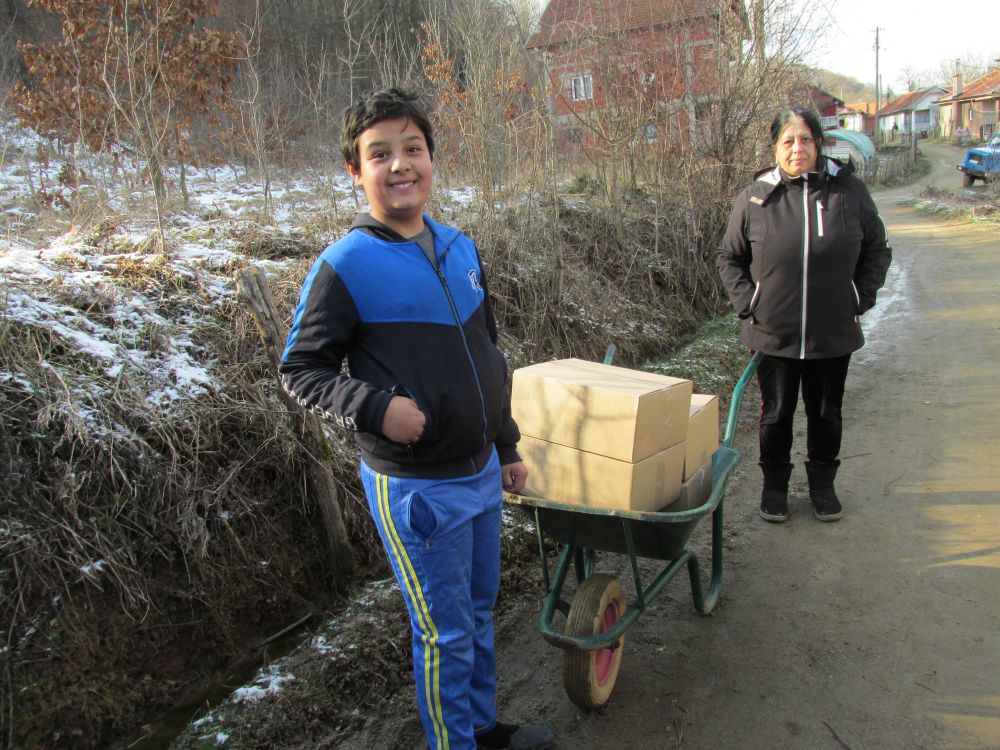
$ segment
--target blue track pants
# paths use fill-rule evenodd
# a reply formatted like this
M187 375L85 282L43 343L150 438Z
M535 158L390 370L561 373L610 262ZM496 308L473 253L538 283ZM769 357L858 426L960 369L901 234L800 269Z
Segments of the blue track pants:
M475 750L475 733L490 730L496 723L496 679L492 612L499 586L502 485L498 458L495 452L485 468L474 476L440 481L392 477L375 472L362 462L360 470L369 505L408 609L411 623L414 672L420 716L431 750Z

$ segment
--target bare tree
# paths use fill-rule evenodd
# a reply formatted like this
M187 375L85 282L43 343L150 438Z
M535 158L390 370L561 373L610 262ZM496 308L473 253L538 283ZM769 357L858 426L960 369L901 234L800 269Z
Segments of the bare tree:
M90 4L66 0L31 0L32 4L56 14L61 22L62 39L55 43L19 44L29 70L29 79L15 88L15 97L21 121L43 132L101 150L117 146L133 150L143 161L153 189L160 241L163 237L162 214L166 186L163 168L166 159L190 159L192 123L197 118L216 119L220 106L225 103L231 63L237 52L237 35L214 30L199 23L214 9L211 0L96 0Z
M266 122L262 100L262 74L261 33L262 21L260 0L255 0L253 20L245 27L243 35L244 51L240 67L240 76L243 92L238 101L238 106L243 137L255 161L263 192L263 209L269 218L273 216L273 206L271 192L270 157L267 145Z
M531 63L523 47L527 22L523 4L481 1L458 4L447 13L432 12L422 27L424 37L421 50L423 72L436 103L436 126L444 166L471 180L482 194L487 211L491 210L498 196L545 147L538 136L545 131L541 115L543 94L530 75Z

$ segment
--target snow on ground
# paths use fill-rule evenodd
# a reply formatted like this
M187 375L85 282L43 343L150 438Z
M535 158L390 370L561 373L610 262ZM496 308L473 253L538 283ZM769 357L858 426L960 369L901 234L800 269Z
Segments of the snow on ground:
M58 181L70 162L54 154L46 141L6 120L0 123L0 213L7 235L0 240L0 311L7 322L46 330L55 341L105 373L107 387L127 371L152 381L147 401L165 408L179 399L192 398L218 386L211 353L194 344L194 332L215 309L236 295L230 270L235 264L252 263L274 272L282 262L246 257L239 249L240 230L287 235L311 220L330 215L351 216L357 205L350 178L342 169L308 170L285 177L272 176L270 212L266 212L263 186L244 171L228 166L187 169L189 203L181 210L165 215L166 254L155 251L151 196L136 185L136 176L115 171L106 160L77 155L76 166L93 182L74 190ZM77 224L81 196L97 202L111 224L105 232ZM163 300L162 284L143 286L143 274L186 281L186 289L173 300ZM473 194L464 187L445 199L455 205L468 204ZM24 373L0 371L0 381L28 384ZM37 195L62 196L50 206L40 206Z
M149 194L130 186L136 176L114 172L105 160L78 156L77 166L103 188L83 184L76 192L58 182L68 160L54 155L45 140L6 121L0 123L0 215L8 232L0 242L0 296L4 320L45 329L72 351L90 359L112 380L130 368L158 380L160 387L149 392L149 401L163 406L217 387L210 352L201 351L191 340L200 316L235 296L234 282L226 270L243 260L273 271L281 262L246 257L239 252L238 228L252 226L257 232L293 233L308 221L330 214L351 216L357 205L349 176L340 168L325 173L315 170L272 179L269 224L257 223L265 213L264 188L244 171L226 166L187 169L189 203L183 210L166 216L167 255L150 250L155 225ZM101 194L104 209L117 222L111 233L98 239L87 236L89 228L74 225L73 209L59 204L39 208L33 196L43 189L60 195L71 204L82 194ZM197 291L186 311L168 308L158 296L145 293L140 285L124 283L128 277L152 272L187 280ZM440 198L452 206L467 206L475 197L471 188L453 188ZM157 336L155 351L143 345L152 329L168 337ZM0 380L24 381L22 374L0 371ZM44 226L57 228L46 236ZM106 187L118 183L118 191Z

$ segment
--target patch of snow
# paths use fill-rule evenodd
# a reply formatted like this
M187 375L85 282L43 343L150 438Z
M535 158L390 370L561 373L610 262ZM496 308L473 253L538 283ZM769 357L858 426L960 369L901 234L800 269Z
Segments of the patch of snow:
M279 674L273 666L268 672L257 676L253 685L243 687L236 690L232 696L232 701L237 703L258 701L266 696L277 694L283 685L294 680L294 676Z
M95 577L95 574L103 571L106 566L106 561L102 559L99 559L89 564L79 568L80 572L89 577Z

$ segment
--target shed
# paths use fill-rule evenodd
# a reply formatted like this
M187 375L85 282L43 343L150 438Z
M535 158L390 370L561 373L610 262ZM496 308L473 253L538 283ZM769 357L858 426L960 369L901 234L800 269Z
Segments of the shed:
M824 131L825 139L834 141L831 145L824 144L823 154L846 162L850 158L861 168L866 168L876 157L876 148L872 140L867 134L852 130L832 129Z

